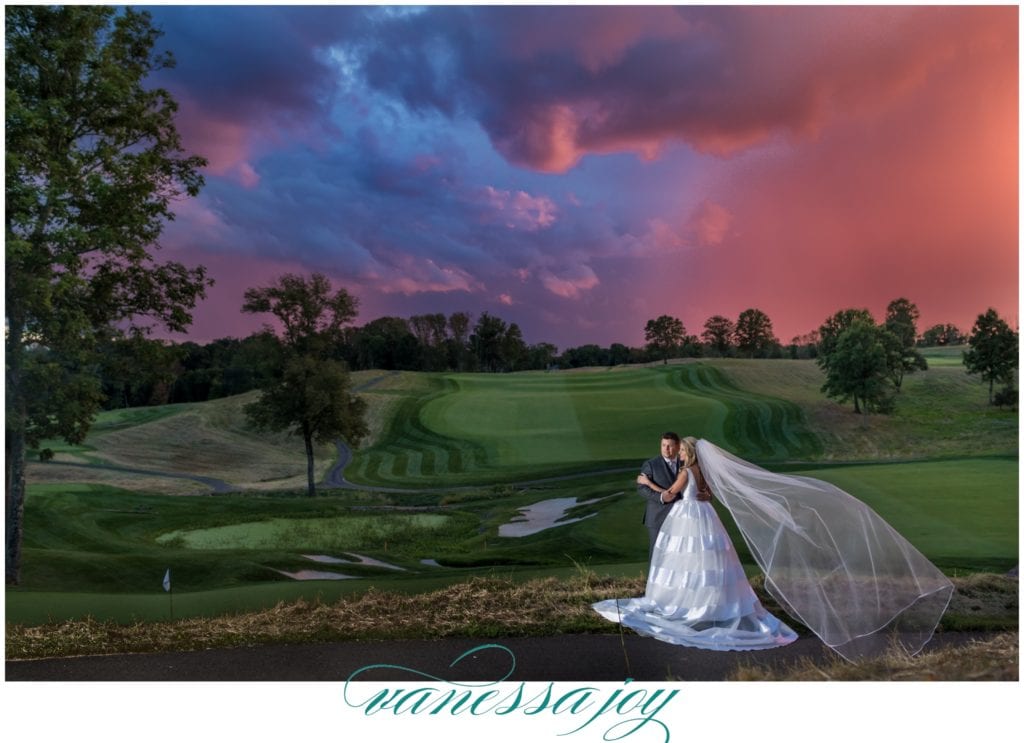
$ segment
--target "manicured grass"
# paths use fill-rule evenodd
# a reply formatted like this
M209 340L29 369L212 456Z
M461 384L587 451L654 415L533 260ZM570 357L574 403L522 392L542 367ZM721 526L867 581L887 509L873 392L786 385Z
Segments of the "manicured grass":
M409 396L394 408L394 417L371 446L358 451L347 475L351 480L371 485L412 485L520 480L581 470L632 466L655 453L660 432L667 430L712 438L749 457L764 461L814 458L822 453L818 438L808 430L797 405L765 394L738 389L719 369L703 362L652 368L634 368L605 373L528 373L509 375L420 375L421 386L407 389Z

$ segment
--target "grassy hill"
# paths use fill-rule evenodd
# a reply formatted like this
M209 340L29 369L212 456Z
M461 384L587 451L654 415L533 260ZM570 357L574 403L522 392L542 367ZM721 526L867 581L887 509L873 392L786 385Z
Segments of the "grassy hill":
M655 366L567 372L477 375L366 372L355 376L369 405L370 436L346 473L366 491L332 491L316 499L301 498L305 456L294 436L258 435L247 427L241 409L256 393L200 404L103 413L83 447L56 447L61 461L117 464L164 474L202 474L245 487L245 493L212 496L199 482L52 464L33 464L26 505L23 586L7 592L7 619L29 622L88 614L125 620L162 617L168 606L159 582L168 566L174 574L176 615L206 615L269 606L301 596L326 599L378 587L417 594L482 574L518 580L571 575L583 564L605 575L638 576L645 570L647 546L630 470L655 452L663 429L708 437L764 465L833 481L870 505L945 571L1005 570L1017 564L1017 415L987 406L987 387L951 363L906 378L895 415L865 417L820 396L821 372L812 362L710 359ZM520 539L498 536L520 508L553 498L601 499L570 509L567 516L579 520ZM354 577L348 580L297 582L281 573L324 568L304 555L348 556L360 554L401 567L401 571L351 563L330 568ZM370 492L377 485L433 488L419 494ZM571 479L519 487L513 483L559 473ZM321 473L334 461L332 448L317 452Z

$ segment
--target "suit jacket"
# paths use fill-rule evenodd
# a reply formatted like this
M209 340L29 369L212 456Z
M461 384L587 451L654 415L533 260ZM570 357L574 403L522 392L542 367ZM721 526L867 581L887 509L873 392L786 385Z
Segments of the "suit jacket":
M637 493L645 498L647 502L642 522L650 529L659 530L673 503L662 504L660 500L660 491L656 491L646 486L637 484ZM647 461L642 465L641 472L647 475L651 480L667 489L674 483L677 475L673 475L664 459L660 455ZM677 458L677 472L680 465Z

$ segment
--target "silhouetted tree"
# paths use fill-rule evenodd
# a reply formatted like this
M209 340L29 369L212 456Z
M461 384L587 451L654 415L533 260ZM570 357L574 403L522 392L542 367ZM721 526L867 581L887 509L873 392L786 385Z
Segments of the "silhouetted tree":
M745 310L739 315L735 327L733 337L739 353L749 358L770 356L775 347L779 345L778 341L774 334L771 321L765 313L755 308Z
M701 338L708 347L720 356L726 356L732 348L732 341L735 330L735 324L729 319L720 315L714 315L706 320Z
M951 324L938 324L931 327L924 332L918 342L918 346L929 347L955 345L960 345L966 343L966 336L955 326Z
M666 364L669 356L677 352L686 334L685 327L681 320L667 315L663 315L648 321L645 326L645 338L649 352L662 360Z

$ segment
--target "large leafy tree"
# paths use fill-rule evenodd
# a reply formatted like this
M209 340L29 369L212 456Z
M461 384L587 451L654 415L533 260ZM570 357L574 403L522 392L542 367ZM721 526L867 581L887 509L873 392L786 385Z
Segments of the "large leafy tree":
M153 261L151 252L178 198L196 195L204 182L199 171L206 161L184 153L174 121L176 103L165 89L143 86L150 74L173 64L172 56L154 51L159 34L147 13L124 8L85 6L10 6L5 9L6 99L5 223L6 319L6 581L17 583L20 569L26 450L53 436L80 443L103 399L96 371L96 346L126 329L149 330L154 322L181 332L191 323L190 311L209 283L202 268Z
M993 386L996 381L1009 388L1013 387L1014 373L1019 363L1018 352L1018 333L1012 330L993 308L978 316L967 342L970 347L963 355L963 362L969 374L980 374L983 381L989 381L989 403L993 403Z
M827 372L832 360L832 355L838 342L839 336L855 322L859 320L874 325L874 319L867 309L848 308L837 312L828 318L818 329L818 342L816 363Z
M347 366L331 357L341 339L344 326L356 317L358 301L343 288L333 292L329 279L320 273L309 278L285 273L273 286L246 289L243 311L252 314L271 313L279 320L284 354L281 375L263 388L260 398L245 408L246 415L257 429L274 431L291 430L292 434L302 436L307 457L308 495L316 496L314 443L326 444L340 437L355 445L366 435L365 402L351 393L351 384Z
M916 305L903 297L890 302L887 307L884 327L893 337L888 339L888 345L890 377L896 389L900 390L904 374L920 370L927 370L927 363L923 356L916 350L917 328L916 324L919 317L919 311Z
M686 330L682 321L677 318L666 315L662 315L655 319L650 320L646 323L644 332L648 350L651 354L661 358L666 365L669 355L678 351L686 336Z
M841 402L846 402L852 398L856 413L881 412L891 412L893 405L889 372L889 349L897 340L890 332L863 318L856 318L837 338L831 352L829 365L826 369L826 380L821 391Z
M732 345L732 340L735 330L735 324L729 319L719 314L706 319L701 337L705 344L722 356L726 356Z
M733 335L738 351L751 358L758 356L766 356L772 349L778 345L778 341L774 334L771 319L762 311L755 308L744 310L738 317Z

